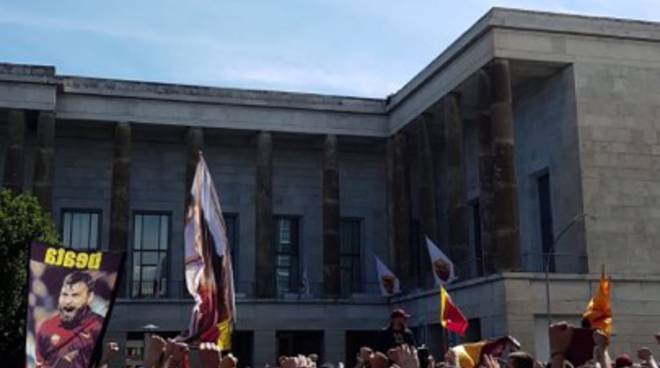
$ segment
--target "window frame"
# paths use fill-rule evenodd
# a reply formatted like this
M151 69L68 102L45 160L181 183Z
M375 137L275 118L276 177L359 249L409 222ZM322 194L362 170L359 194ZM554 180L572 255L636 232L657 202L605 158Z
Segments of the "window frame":
M364 286L363 282L364 278L363 256L364 238L364 218L360 217L349 216L340 218L339 239L339 259L340 295L349 296L354 293L359 293L364 290ZM349 253L342 253L342 247L343 231L342 224L345 222L357 223L358 234L357 238L358 244L356 249L352 247L353 252ZM345 290L345 285L342 284L342 272L346 270L350 271L351 281L348 290ZM350 269L342 266L342 258L348 258L352 259L351 265ZM356 274L353 270L354 264L357 264L358 269Z
M556 272L556 263L555 256L556 250L554 226L555 219L553 214L552 191L552 180L549 168L546 168L534 174L536 193L536 199L538 211L538 239L540 244L540 248L542 265L542 269L551 272ZM544 202L541 193L542 188L541 183L544 178L547 178L547 213L549 221L544 221Z
M173 219L172 211L148 210L133 210L131 220L131 238L129 244L129 255L127 265L131 270L127 270L129 283L127 293L131 299L152 299L167 298L172 291L170 262L171 256L171 247ZM159 294L159 290L154 290L151 295L144 295L142 292L142 269L140 272L140 283L137 294L134 293L133 288L135 282L134 275L134 261L136 252L144 252L144 250L135 248L136 224L136 216L167 216L168 220L167 229L167 247L164 251L160 249L147 251L150 252L165 253L165 271L166 287L164 293ZM144 266L141 262L140 269ZM143 238L143 234L140 236Z
M103 225L103 213L102 209L96 208L68 207L64 207L60 209L60 234L62 238L62 242L64 243L64 231L65 215L66 213L79 214L85 214L89 215L96 214L98 215L98 224L96 244L97 244L96 248L92 248L88 247L84 249L78 249L81 250L91 251L96 250L103 250L104 248L101 239L102 239ZM70 245L64 245L68 248L75 249ZM72 231L70 231L69 239L71 239Z
M301 230L302 216L296 215L276 214L278 215L273 215L273 242L274 276L276 296L283 296L289 293L299 293L300 289L299 285L301 281L302 273L302 261ZM295 245L295 253L279 253L280 236L279 220L287 220L295 222L295 232L290 233L293 240L295 237L295 242L291 242ZM277 273L278 269L284 269L284 267L278 267L278 257L281 255L287 255L295 258L296 263L289 266L289 272L294 272L294 275L289 274L289 284L287 290L279 290L277 280Z

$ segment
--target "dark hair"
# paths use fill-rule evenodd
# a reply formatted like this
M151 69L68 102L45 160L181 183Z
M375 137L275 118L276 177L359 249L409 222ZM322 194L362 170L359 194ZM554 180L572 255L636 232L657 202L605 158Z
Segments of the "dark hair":
M91 276L88 272L74 271L66 276L63 281L62 286L68 285L70 286L80 282L84 283L87 287L88 291L92 291L94 286L94 281Z
M515 368L534 368L534 358L529 354L523 351L516 351L518 352L513 352L508 356L512 363Z

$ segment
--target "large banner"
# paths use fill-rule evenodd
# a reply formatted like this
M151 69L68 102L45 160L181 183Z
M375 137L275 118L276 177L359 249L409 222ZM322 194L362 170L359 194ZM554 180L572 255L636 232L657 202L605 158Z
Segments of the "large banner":
M26 342L26 366L39 368L62 367L89 368L91 363L99 358L102 338L108 321L115 298L119 275L124 259L123 254L98 251L85 251L38 244L32 244L29 265L29 285Z

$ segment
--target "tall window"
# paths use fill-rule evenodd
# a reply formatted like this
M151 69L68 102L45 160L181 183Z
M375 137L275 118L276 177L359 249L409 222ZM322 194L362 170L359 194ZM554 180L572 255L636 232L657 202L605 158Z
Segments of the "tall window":
M99 249L100 242L101 214L101 210L62 210L62 236L64 244L74 249L85 250L90 250Z
M299 229L298 218L289 216L279 216L275 218L275 244L276 254L275 265L277 293L280 295L289 292L297 292L299 289Z
M362 290L361 279L360 255L361 253L361 220L353 218L345 218L341 219L340 232L340 285L342 295L349 295L353 292L358 292Z
M167 258L169 242L170 215L161 213L135 213L134 218L134 235L132 257L132 281L131 296L136 297L161 297L166 295L168 279L168 263Z
M471 275L478 277L483 276L484 271L483 262L483 257L481 239L481 230L480 207L479 199L478 198L469 203L470 221L469 225L470 229L470 238L469 238L471 246L472 270Z
M541 241L543 256L544 266L547 266L550 272L555 272L554 245L553 223L550 190L550 181L549 174L547 172L537 177L537 182L539 205L539 210L541 237Z

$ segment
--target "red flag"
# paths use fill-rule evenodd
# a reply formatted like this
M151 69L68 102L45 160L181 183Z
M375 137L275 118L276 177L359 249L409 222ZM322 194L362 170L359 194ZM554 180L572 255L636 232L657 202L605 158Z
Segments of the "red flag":
M468 327L468 321L454 303L444 287L440 287L440 317L441 325L448 330L458 334L464 336L465 332Z

